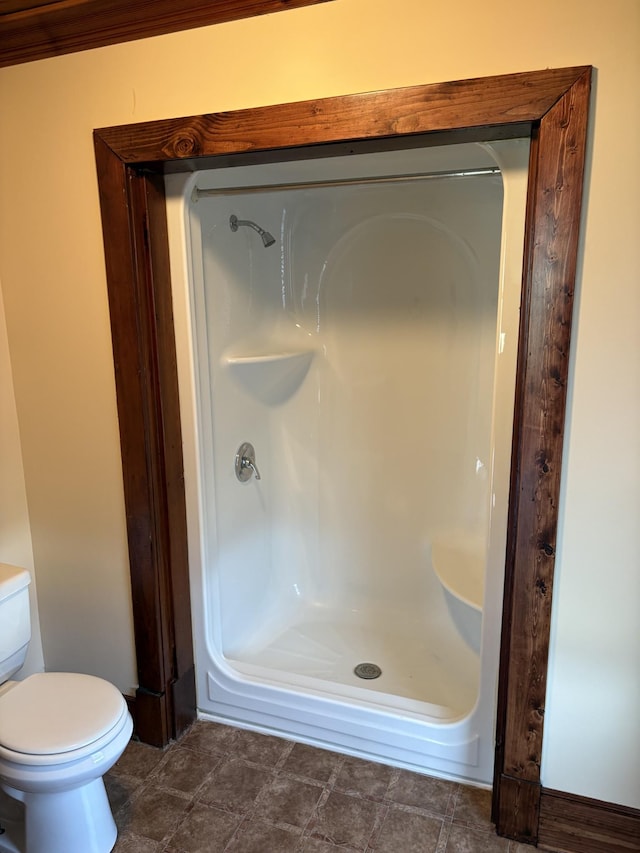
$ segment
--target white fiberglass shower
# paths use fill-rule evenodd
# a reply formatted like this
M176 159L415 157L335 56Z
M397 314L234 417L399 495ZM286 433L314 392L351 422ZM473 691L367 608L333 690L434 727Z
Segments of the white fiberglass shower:
M185 459L198 708L201 717L252 728L432 774L484 784L491 782L528 154L527 140L511 140L210 170L166 179Z

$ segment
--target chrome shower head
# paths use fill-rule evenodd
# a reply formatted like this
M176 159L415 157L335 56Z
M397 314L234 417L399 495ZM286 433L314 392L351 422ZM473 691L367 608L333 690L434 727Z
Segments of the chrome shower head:
M236 232L239 226L248 226L257 232L261 237L264 247L268 247L272 245L276 242L274 237L270 233L259 226L254 222L247 220L239 220L236 215L231 215L229 221L232 232Z

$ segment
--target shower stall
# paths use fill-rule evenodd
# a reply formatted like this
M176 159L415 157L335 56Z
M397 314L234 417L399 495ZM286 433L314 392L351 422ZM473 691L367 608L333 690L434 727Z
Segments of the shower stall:
M185 462L198 710L201 717L255 729L440 776L483 784L491 782L528 154L528 140L510 140L225 168L166 177Z

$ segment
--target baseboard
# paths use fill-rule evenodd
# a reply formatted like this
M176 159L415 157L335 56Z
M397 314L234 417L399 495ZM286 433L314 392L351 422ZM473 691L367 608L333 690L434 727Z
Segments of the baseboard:
M193 666L178 679L173 682L171 686L173 706L174 729L172 736L177 740L187 731L196 719L195 670Z
M133 721L133 736L137 736L136 711L136 697L128 694L123 694L125 700L127 704L128 709Z
M192 667L182 678L171 684L171 697L173 702L176 730L170 733L158 727L161 697L154 694L148 695L143 691L138 690L136 695L123 694L134 724L133 736L146 743L159 747L165 747L171 739L179 740L196 719L194 670Z
M640 810L554 790L542 788L540 802L540 816L538 828L538 848L564 853L640 853Z
M499 835L527 844L534 844L536 840L539 821L539 808L541 792L540 782L523 780L501 773L494 782L494 794L492 812L492 817Z

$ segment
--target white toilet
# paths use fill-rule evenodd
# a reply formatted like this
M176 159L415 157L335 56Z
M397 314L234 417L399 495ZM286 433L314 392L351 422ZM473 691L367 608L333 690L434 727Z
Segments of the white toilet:
M72 673L37 673L21 681L7 680L23 665L30 637L29 574L26 570L0 563L0 788L7 796L0 800L0 853L109 853L115 844L117 832L101 776L120 758L131 737L133 725L125 700L116 687L100 678Z

